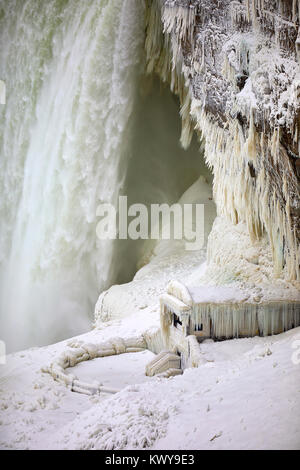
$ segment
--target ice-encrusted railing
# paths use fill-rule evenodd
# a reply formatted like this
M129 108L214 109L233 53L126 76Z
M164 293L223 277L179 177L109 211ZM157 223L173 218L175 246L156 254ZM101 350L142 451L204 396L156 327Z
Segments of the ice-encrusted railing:
M96 343L86 343L83 341L75 340L68 343L69 348L61 353L49 366L42 368L42 372L49 373L57 381L67 386L72 391L84 394L91 395L103 393L115 394L120 390L102 386L100 382L87 383L80 381L75 375L66 373L66 369L73 367L82 362L98 358L128 353L145 351L148 347L146 337L141 336L124 339L117 337L110 339L109 341Z

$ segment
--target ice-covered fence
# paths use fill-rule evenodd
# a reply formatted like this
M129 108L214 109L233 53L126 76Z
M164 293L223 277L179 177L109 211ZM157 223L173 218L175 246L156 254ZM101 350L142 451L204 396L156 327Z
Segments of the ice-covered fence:
M113 338L106 342L92 343L85 343L82 341L75 340L68 343L69 348L61 353L59 357L48 366L42 368L42 372L50 373L55 380L66 385L72 391L89 395L104 393L117 393L119 390L102 386L100 382L86 383L78 380L76 376L71 374L66 373L66 369L75 366L81 362L98 358L127 353L138 352L144 351L147 347L146 339L142 336L123 339L118 337Z

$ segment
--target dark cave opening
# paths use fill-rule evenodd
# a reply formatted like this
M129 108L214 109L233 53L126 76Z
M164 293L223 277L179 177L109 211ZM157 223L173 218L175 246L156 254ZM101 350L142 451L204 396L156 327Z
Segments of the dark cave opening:
M171 91L154 76L143 78L140 89L138 103L136 108L132 126L133 128L129 159L127 168L122 170L126 172L122 192L128 199L128 206L135 204L143 204L149 209L152 204L159 204L166 203L170 205L176 203L184 192L202 175L208 183L212 185L212 174L205 164L200 142L195 134L188 149L184 150L180 144L181 124L179 100ZM116 240L113 263L115 282L119 284L130 282L136 273L139 261L143 255L145 240L128 240Z

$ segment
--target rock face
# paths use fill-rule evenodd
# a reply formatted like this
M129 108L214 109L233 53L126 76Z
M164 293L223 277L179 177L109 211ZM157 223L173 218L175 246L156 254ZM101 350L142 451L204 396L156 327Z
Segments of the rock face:
M299 279L300 202L299 197L300 109L300 35L299 30L300 0L147 0L147 18L146 43L148 72L157 72L163 81L168 82L172 91L179 95L181 103L182 129L181 144L187 147L195 129L202 137L205 144L205 157L214 174L214 196L219 215L224 216L233 223L246 222L252 241L257 240L267 233L272 250L275 274L289 280Z

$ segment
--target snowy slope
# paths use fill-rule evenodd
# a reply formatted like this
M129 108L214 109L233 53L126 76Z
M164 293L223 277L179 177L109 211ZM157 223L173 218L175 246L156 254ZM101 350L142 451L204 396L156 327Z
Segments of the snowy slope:
M300 449L300 364L296 365L292 359L296 339L300 340L300 328L275 337L243 339L214 343L210 341L200 346L205 363L197 369L187 369L183 376L170 379L149 379L138 385L130 385L114 396L90 397L73 393L54 381L48 374L41 374L40 366L57 354L65 345L64 343L46 348L31 350L25 353L18 353L11 357L0 379L1 396L0 448L117 449L155 448L162 449ZM91 364L84 363L80 366L82 374L94 376L96 371L104 379L118 371L122 355L110 359L110 369L101 366L101 358L94 370ZM143 361L128 360L126 364L128 383L136 381L137 368L144 366ZM92 341L105 333L98 331L80 337L86 341ZM114 330L111 326L106 328L105 336ZM124 378L120 377L119 387L125 386Z
M55 382L50 374L41 372L73 344L98 344L115 337L126 338L139 337L154 338L159 326L159 295L171 279L179 279L191 286L197 286L204 281L211 282L205 261L205 249L198 252L185 252L183 242L174 241L166 244L162 242L155 247L150 262L140 269L132 282L121 286L114 286L100 297L96 310L95 329L79 337L47 347L32 349L8 356L7 366L0 366L0 448L28 449L62 448L75 449L130 449L141 448L180 449L213 448L300 448L300 366L291 362L296 340L300 340L300 328L272 337L233 340L215 343L210 340L200 345L204 363L197 369L187 369L182 376L170 379L148 378L144 375L145 364L154 354L148 351L97 359L82 363L66 372L75 373L79 379L90 383L95 380L122 391L114 395L87 396L72 392L63 385ZM229 285L242 287L248 295L257 294L260 276L268 280L270 269L267 262L256 266L254 278L243 258L243 249L237 249L235 258L241 274L232 276L228 281ZM272 278L271 291L264 290L266 296L283 291L289 300L298 292L296 287L281 280L277 283ZM234 235L230 227L222 232L226 240ZM247 272L252 282L243 283L243 274ZM248 243L242 238L241 248ZM195 196L188 195L188 201Z

